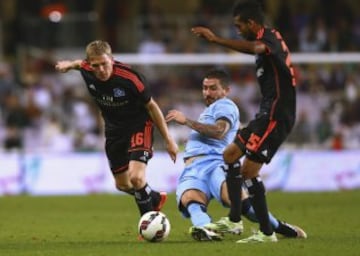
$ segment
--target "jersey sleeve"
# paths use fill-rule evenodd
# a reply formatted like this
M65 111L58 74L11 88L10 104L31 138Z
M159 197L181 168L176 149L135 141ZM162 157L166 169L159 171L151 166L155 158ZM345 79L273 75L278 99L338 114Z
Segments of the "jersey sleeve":
M281 45L282 39L281 35L277 31L273 30L273 31L268 30L266 33L264 33L263 37L258 40L265 44L266 48L266 50L265 54L267 55L271 55L278 56L282 54L284 46Z
M143 75L138 75L137 77L139 78L133 83L135 83L137 92L138 92L143 103L145 104L149 102L151 98L151 95L150 88L146 79Z
M88 62L86 60L82 60L80 67L80 70L91 71L92 71L92 69Z
M272 39L273 38L263 38L259 40L266 45L266 50L265 54L269 55L272 54L276 54L278 51L279 50L278 43L277 41Z
M227 100L220 100L218 105L217 103L214 109L214 116L216 120L220 120L220 119L228 121L232 127L236 125L236 124L240 119L239 115L239 111L236 105L231 101L227 99Z

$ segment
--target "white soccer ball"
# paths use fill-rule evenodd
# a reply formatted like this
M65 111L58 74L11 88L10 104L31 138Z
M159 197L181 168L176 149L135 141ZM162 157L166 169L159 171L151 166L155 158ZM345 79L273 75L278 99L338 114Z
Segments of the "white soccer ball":
M170 232L171 226L170 228L170 223L167 217L164 213L157 211L152 211L145 213L140 219L138 225L138 231L142 238L143 238L147 241L154 242L159 242L165 240L168 236Z

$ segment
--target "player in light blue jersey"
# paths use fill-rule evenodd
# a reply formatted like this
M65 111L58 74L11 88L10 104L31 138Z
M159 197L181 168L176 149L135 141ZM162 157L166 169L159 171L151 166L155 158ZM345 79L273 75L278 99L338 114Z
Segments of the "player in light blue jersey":
M170 110L166 117L167 122L174 121L179 124L188 126L192 130L186 145L184 155L185 167L180 177L176 193L179 209L185 217L189 217L193 225L190 229L190 233L195 240L202 241L208 241L221 240L223 236L211 229L211 219L207 212L207 206L210 200L214 198L225 206L229 206L230 202L227 189L225 172L223 170L224 163L222 155L224 148L233 141L240 124L239 113L238 108L234 102L228 98L230 79L225 71L217 69L212 69L205 76L202 83L202 92L206 107L197 121L191 120L178 110ZM307 235L299 228L285 223L278 220L269 213L270 220L275 230L275 231L288 237L298 237ZM243 202L242 213L251 221L257 222L254 211L244 189L242 198ZM223 232L238 234L242 233L243 229L243 224L241 220L236 223L228 221L228 217L224 217L220 221L233 224L231 226L225 225Z

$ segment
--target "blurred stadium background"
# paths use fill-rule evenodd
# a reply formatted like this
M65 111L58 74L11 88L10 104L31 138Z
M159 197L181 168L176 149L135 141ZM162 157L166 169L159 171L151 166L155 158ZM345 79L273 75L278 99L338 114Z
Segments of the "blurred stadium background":
M118 60L130 63L146 75L156 98L165 114L169 109L179 108L195 119L203 108L200 86L204 72L215 65L224 67L230 72L233 79L231 98L238 104L241 114L241 121L245 124L251 119L258 107L259 93L252 62L252 57L228 51L195 38L190 32L191 26L201 24L210 26L219 34L230 37L236 36L231 17L232 0L186 0L178 1L156 0L10 0L0 2L0 195L24 193L39 194L81 194L99 192L115 192L103 152L102 124L94 104L88 96L80 76L76 71L61 75L54 72L55 60L71 58L84 58L84 46L91 40L102 39L109 41ZM270 165L266 166L263 174L269 188L293 191L334 190L360 188L360 17L358 13L360 2L353 0L270 0L263 0L268 22L281 31L293 55L298 82L298 114L296 126L288 139ZM180 156L175 167L163 151L162 139L158 138L155 145L156 154L149 166L149 181L156 188L173 191L178 174L182 167ZM170 124L171 131L181 146L185 141L190 129Z

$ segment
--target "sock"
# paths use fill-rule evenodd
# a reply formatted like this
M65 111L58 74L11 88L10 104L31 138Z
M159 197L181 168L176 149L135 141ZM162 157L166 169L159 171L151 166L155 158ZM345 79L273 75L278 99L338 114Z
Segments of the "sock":
M274 231L276 231L276 230L279 226L280 224L278 220L270 213L272 212L268 212L270 223Z
M249 198L246 198L246 199L242 201L242 215L243 215L249 220L252 222L254 222L258 223L258 219L256 217L255 212L252 206Z
M251 203L254 209L257 220L258 219L260 226L260 231L261 231L266 235L270 235L273 233L273 229L270 223L270 222L267 205L265 195L265 188L263 182L262 182L260 177L256 177L256 178L249 179L245 181L246 186L247 186L250 197Z
M153 208L154 207L155 207L159 205L161 198L160 193L158 191L152 190L151 189L150 195L152 199Z
M135 200L141 215L141 216L145 213L153 210L152 199L150 195L152 190L151 189L147 184L144 187L138 190L135 190L134 196L135 194Z
M230 210L228 217L229 217L230 221L235 222L239 222L241 219L241 211L242 205L241 198L241 194L242 178L240 173L241 163L239 162L235 162L237 163L226 165L224 166L224 170L226 173L226 182L228 190L228 195L231 203Z
M133 196L135 195L135 189L133 188L126 190L120 190L123 192Z
M289 237L297 237L297 231L290 225L286 223L279 220L277 220L278 224L278 227L274 228L275 232L284 236Z
M193 226L197 226L201 227L211 222L211 219L209 215L207 214L205 205L198 202L193 201L189 203L186 208L190 215L191 223L192 221Z
M243 203L242 209L243 207L242 213L246 218L252 222L254 222L258 223L258 220L255 214L254 208L251 206L250 199L248 198L244 200L243 201L242 205ZM276 232L277 232L276 230L279 226L280 224L278 220L269 212L268 214L271 225L275 231Z

